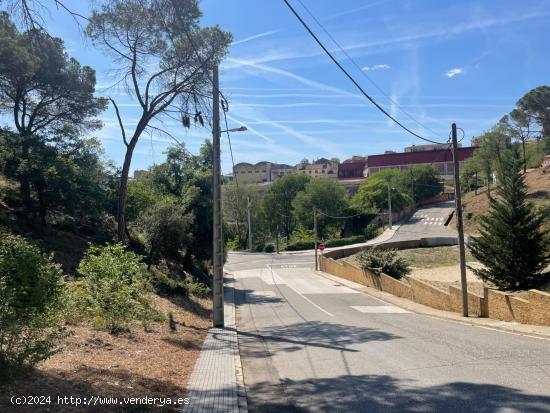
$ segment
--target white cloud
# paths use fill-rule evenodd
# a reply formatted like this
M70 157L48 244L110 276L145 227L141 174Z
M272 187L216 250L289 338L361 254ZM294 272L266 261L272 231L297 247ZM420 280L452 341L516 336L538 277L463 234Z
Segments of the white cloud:
M463 72L465 71L461 68L454 68L450 70L444 74L449 78L451 78L457 75L465 73Z
M370 66L366 66L361 69L364 71L383 70L391 69L391 66L387 64L375 64L377 65Z

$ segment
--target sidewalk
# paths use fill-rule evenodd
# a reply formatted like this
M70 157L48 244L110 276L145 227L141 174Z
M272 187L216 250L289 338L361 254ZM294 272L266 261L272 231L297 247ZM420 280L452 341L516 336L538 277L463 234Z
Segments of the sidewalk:
M237 340L237 334L235 322L234 290L231 285L233 281L230 275L225 274L226 285L224 287L224 320L225 328L212 328L205 339L200 356L195 366L187 387L188 395L190 400L189 405L184 407L183 412L190 413L217 412L224 413L239 413L248 412Z

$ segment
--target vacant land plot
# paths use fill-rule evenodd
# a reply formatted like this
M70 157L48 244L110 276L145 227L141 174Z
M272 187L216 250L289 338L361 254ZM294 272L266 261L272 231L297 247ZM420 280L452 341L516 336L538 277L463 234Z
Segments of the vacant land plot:
M168 299L154 296L154 305L160 312L173 314L175 330L169 328L168 322L156 322L145 329L139 325L133 326L130 332L117 335L112 335L105 331L96 331L86 325L70 326L72 334L63 345L63 350L39 365L28 376L8 385L0 386L0 412L73 412L77 411L96 412L176 412L181 410L181 406L106 405L94 406L57 405L58 396L89 398L93 396L108 398L153 397L183 398L186 394L186 386L200 352L207 331L210 326L211 301L206 299ZM13 406L9 401L12 395L23 396L50 396L52 405Z

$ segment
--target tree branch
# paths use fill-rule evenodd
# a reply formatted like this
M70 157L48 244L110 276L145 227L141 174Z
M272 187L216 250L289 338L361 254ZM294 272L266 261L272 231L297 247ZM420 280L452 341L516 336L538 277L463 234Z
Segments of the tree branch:
M107 98L111 101L115 109L115 111L118 121L121 131L123 139L123 141L126 147L128 147L128 144L124 127L117 104L116 103L111 97Z

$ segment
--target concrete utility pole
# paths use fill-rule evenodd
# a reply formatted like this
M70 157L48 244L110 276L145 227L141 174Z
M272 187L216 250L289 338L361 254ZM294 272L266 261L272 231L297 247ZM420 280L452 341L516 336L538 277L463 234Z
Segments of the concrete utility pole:
M389 229L392 229L392 215L391 196L391 185L389 180L388 183L388 199L389 217Z
M457 131L456 124L452 123L452 147L454 166L455 196L455 206L457 222L460 260L461 283L462 295L462 311L464 317L468 317L468 304L467 285L464 241L463 222L462 212L461 193L459 169L459 162L457 150L458 146L457 139Z
M314 233L314 240L315 258L315 270L318 271L318 253L317 234L317 221L316 208L313 209L314 225L313 231Z
M247 210L248 230L248 246L250 251L252 251L252 230L251 225L250 206L250 198L251 197L247 196Z
M213 105L212 109L213 155L213 258L213 323L214 327L224 327L224 308L223 285L223 247L221 205L221 173L220 150L220 125L219 102L220 98L219 93L219 80L218 67L216 64L213 69Z

